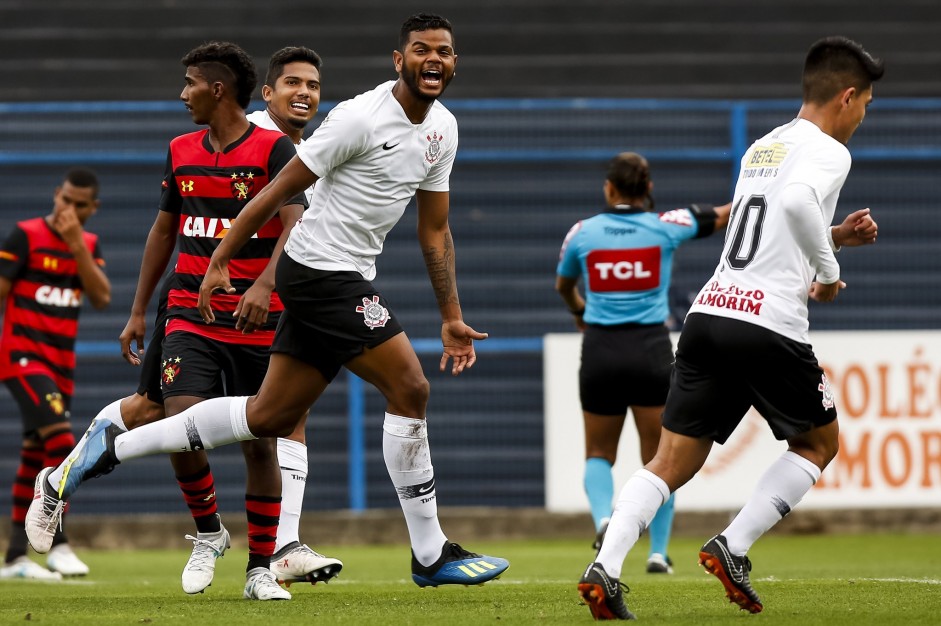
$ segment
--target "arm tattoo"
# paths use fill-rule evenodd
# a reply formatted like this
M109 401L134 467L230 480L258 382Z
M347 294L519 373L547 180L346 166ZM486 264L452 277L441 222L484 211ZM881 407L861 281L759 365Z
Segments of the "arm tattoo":
M444 250L439 252L435 246L430 246L423 249L423 255L431 283L439 306L459 303L456 287L454 247L450 232L446 232L444 238Z

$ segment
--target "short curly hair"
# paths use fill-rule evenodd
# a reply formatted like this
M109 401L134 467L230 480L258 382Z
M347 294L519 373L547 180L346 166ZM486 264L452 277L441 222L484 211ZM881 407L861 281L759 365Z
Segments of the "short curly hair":
M400 30L398 46L400 51L404 52L406 46L410 39L412 32L422 32L428 30L442 29L451 33L453 42L453 27L449 20L437 14L423 13L419 13L409 17L402 25Z
M210 83L219 81L234 88L237 103L245 110L249 106L253 92L257 84L257 74L254 61L244 50L234 43L226 42L212 41L199 46L190 51L180 61L186 67L197 66Z
M68 182L75 187L82 188L91 188L93 191L93 198L97 199L99 188L99 180L94 170L86 167L77 166L71 168L66 172L64 180Z

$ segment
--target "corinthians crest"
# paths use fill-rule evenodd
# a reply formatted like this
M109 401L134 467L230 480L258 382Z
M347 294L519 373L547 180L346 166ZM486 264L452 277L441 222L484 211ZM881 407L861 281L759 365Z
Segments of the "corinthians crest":
M365 297L362 299L363 305L355 307L356 312L363 314L365 325L370 328L384 327L390 318L388 310L380 304L378 295L374 295L371 300Z
M231 176L230 186L233 197L238 200L243 201L249 200L254 189L254 173L250 172L237 174L233 172Z
M821 374L821 383L816 387L822 394L822 406L826 411L834 407L834 397L831 386L826 374Z
M431 135L426 136L429 143L425 153L425 159L430 163L435 163L439 158L441 151L441 146L440 142L445 138L443 136L438 136L436 131Z

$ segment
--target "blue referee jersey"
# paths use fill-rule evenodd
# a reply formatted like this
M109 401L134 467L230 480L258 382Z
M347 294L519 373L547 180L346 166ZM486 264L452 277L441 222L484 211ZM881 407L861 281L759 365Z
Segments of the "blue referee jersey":
M674 250L684 241L710 235L714 229L716 214L712 206L700 205L660 213L648 212L641 208L619 205L591 218L579 222L571 228L563 243L556 274L571 279L582 278L585 292L586 310L583 318L586 323L609 326L628 323L651 324L664 323L669 315L668 296Z

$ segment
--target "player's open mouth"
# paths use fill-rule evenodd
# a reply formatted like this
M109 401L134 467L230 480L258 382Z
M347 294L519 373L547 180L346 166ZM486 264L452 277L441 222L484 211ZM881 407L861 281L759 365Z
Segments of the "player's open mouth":
M421 78L424 83L430 86L439 86L441 83L441 72L437 70L426 70L421 73Z
M303 113L307 113L310 108L308 104L301 102L293 102L290 106L292 110Z

